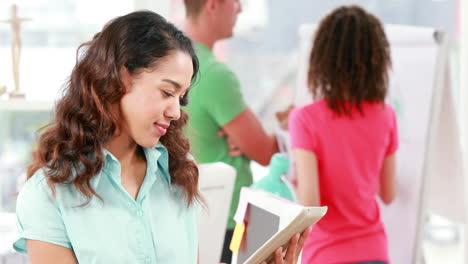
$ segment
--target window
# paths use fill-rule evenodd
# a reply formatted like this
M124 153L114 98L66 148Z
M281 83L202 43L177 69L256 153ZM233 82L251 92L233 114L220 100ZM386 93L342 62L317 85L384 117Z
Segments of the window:
M77 0L41 0L25 1L1 1L0 6L0 13L1 21L10 18L11 4L16 3L18 7L18 17L32 19L22 23L20 35L22 44L20 62L20 88L25 92L28 99L37 100L50 100L56 98L57 93L69 75L75 63L75 56L78 45L91 39L94 34L99 31L106 22L112 18L133 11L133 1L123 0L106 1ZM11 48L12 31L9 24L1 23L0 28L0 85L7 85L8 90L12 90L14 86L13 82Z

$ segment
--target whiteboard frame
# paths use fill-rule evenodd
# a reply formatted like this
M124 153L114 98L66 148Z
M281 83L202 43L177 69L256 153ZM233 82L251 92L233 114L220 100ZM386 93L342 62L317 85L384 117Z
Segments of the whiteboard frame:
M420 195L420 203L418 215L418 225L416 231L416 239L413 250L413 263L421 264L425 264L423 250L424 231L426 222L425 218L428 214L428 204L427 202L429 197L428 188L430 173L431 162L435 160L435 149L438 136L438 124L440 119L440 115L442 103L442 98L444 89L451 89L451 87L445 87L446 68L448 64L448 43L447 36L445 33L438 31L434 31L434 37L438 45L436 62L435 67L436 67L433 82L433 94L431 100L429 121L427 129L428 135L426 139L426 144L427 148L425 154L423 166L423 171Z

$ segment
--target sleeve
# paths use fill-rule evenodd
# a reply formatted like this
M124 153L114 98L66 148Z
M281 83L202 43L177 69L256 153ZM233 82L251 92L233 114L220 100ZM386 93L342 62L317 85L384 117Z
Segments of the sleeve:
M288 123L288 131L289 129L291 148L294 149L302 149L316 153L316 138L313 132L313 128L311 122L305 122L305 118L304 113L301 109L296 109L291 112Z
M41 180L37 180L37 173L43 174L38 171L33 177L28 180L18 196L16 210L18 238L13 244L13 248L20 253L27 253L26 243L26 239L38 240L66 247L71 249L72 247L67 234L64 223L62 219L60 211L44 176Z
M395 153L397 150L399 146L399 142L398 127L396 115L393 109L394 108L389 107L390 111L390 116L389 121L390 119L390 125L389 142L387 147L385 156L389 156Z
M204 76L200 77L202 82L206 83L206 93L204 93L204 107L208 113L212 115L218 125L222 126L228 123L246 109L246 105L240 89L240 85L239 81L233 72L227 68L224 64L216 64L207 71Z

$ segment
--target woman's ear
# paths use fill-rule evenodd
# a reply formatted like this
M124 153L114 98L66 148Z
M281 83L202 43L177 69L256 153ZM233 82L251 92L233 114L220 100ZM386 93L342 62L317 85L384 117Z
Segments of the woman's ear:
M124 85L125 91L126 92L131 88L132 80L132 78L128 70L124 65L122 68L121 66L120 72L121 80Z

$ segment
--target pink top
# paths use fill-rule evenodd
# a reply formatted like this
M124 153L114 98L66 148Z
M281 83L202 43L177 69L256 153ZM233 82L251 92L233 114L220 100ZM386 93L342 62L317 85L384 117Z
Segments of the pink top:
M303 252L302 263L311 263L328 264L370 261L389 261L386 234L381 220L377 196L379 188L379 178L383 162L386 156L393 154L398 149L398 141L397 124L394 111L391 106L374 103L362 103L363 117L356 108L352 113L352 117L344 116L338 117L327 105L324 99L294 110L290 115L289 126L292 148L306 150L315 153L318 161L320 196L321 206L328 206L328 211L324 218L318 222L305 244Z

